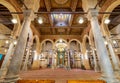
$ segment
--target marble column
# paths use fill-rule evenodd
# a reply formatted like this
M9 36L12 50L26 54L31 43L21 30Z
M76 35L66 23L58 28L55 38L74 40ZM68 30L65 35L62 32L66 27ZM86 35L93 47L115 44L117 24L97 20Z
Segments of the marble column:
M111 41L109 39L108 44L108 48L111 55L112 60L114 68L115 71L119 71L120 70L118 61L116 57L116 55L111 44Z
M55 65L55 59L54 61L55 57L54 59L55 55L54 52L55 54L54 48L52 51L52 69L56 68L55 67L54 63Z
M27 66L29 57L31 46L31 42L28 41L28 43L27 48L28 46L27 51L25 59L25 62L23 64L22 70L26 71L27 70Z
M95 72L100 72L100 71L97 60L96 61L96 57L95 50L92 50L92 52L94 60L94 68Z
M67 64L68 67L66 68L71 69L70 64L70 51L68 49L67 53L68 57L67 55L68 59L68 66Z
M72 61L73 63L72 67L75 68L75 53L76 52L72 51L73 56L72 54Z
M114 73L110 60L109 56L107 52L107 50L104 43L104 38L103 40L102 34L100 30L100 26L99 25L97 15L98 17L98 11L95 9L89 9L88 15L88 19L90 20L93 33L94 38L95 40L95 44L98 55L98 57L100 61L100 65L102 70L102 75L101 79L108 81L106 82L109 83L119 83L114 74Z
M32 69L33 69L36 70L34 69L39 69L40 67L39 54L36 50L33 55L33 60ZM45 58L45 60L46 60L46 59ZM42 62L43 62L43 61L42 60Z
M7 72L7 69L10 63L10 60L13 53L14 45L14 43L13 40L9 47L7 54L6 54L3 62L0 70L0 79L2 82Z
M113 48L111 43L112 43L110 39L108 39L108 48L112 59L113 67L114 70L117 77L120 78L120 69L118 60Z
M18 76L20 69L24 53L26 45L28 35L31 22L34 18L34 12L31 10L25 10L24 13L24 20L22 25L20 34L18 39L18 43L17 44L13 55L9 66L8 69L8 70L5 80L6 82L10 82L18 80L19 76Z
M85 68L85 69L89 70L90 68L89 60L88 56L88 52L86 50L85 53L83 55L83 64Z

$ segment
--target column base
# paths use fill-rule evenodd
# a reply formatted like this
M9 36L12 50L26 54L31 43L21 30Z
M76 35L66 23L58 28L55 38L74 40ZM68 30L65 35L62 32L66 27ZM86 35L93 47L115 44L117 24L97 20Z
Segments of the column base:
M66 65L66 70L71 70L71 67L67 66Z
M120 83L120 80L119 80L116 78L112 76L110 77L104 76L100 76L102 77L98 79L103 80L107 81L105 82L108 83Z
M56 66L52 65L51 69L55 69L55 67Z
M19 78L20 80L19 75L15 75L13 76L7 76L4 78L4 82L2 83L16 83L17 80L18 82Z
M26 66L22 68L22 71L27 71L27 66Z
M39 62L40 61L37 60L33 61L32 68L34 70L36 70L40 68Z
M3 83L4 81L4 79L0 78L0 83Z
M99 67L95 66L97 67L94 67L95 72L101 72Z
M118 78L120 81L120 70L115 70L115 74L116 78Z
M5 77L7 72L7 68L1 68L0 71L0 80L4 80L4 76Z
M89 64L88 59L85 59L83 62L83 64L86 70L90 70L91 69Z

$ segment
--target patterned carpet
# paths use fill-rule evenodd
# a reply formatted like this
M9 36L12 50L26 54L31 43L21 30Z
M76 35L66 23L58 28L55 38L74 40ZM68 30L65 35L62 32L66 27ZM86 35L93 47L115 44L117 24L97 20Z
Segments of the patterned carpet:
M37 80L60 80L58 81L62 80L60 81L67 80L97 80L101 75L101 73L97 73L91 70L87 70L75 69L70 70L62 69L41 69L39 70L24 71L21 71L20 74L21 79L29 79L34 80L32 79Z

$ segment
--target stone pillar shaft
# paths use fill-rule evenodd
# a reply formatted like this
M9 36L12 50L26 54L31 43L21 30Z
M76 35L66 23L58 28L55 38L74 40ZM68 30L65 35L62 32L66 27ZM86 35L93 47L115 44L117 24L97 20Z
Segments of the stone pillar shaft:
M28 47L26 55L25 62L24 62L22 70L27 70L27 65L29 57L30 52L31 44L32 43L28 42Z
M94 68L95 72L100 72L97 60L96 59L95 50L91 51L93 52L94 64Z
M85 53L83 55L83 63L85 67L85 69L90 69L90 66L88 56L88 52L86 50Z
M110 42L108 42L108 45L109 51L111 55L112 60L114 68L115 72L116 71L120 70L118 61L115 54L112 46Z
M93 34L95 41L96 48L100 62L100 64L104 78L106 78L106 81L112 83L118 83L116 81L112 67L109 56L108 55L106 47L104 43L104 38L103 40L102 34L100 30L100 26L99 25L97 15L98 17L98 11L94 9L90 9L88 15L88 19L90 20L92 28Z
M70 51L68 51L68 68L72 68L70 66Z
M33 11L29 10L26 10L25 13L25 17L22 25L22 29L20 33L20 35L18 39L18 42L15 49L14 54L12 57L11 62L8 69L7 76L6 78L17 77L14 75L18 75L18 74L20 70L21 65L24 53L26 45L28 35L30 26L32 19L31 17L33 16Z
M52 69L54 69L55 65L54 66L55 62L55 59L54 56L55 58L54 53L55 53L53 49L52 51Z
M13 52L14 45L13 42L12 42L9 47L8 51L5 57L0 70L0 78L4 78L7 72L7 69L10 63L10 59Z

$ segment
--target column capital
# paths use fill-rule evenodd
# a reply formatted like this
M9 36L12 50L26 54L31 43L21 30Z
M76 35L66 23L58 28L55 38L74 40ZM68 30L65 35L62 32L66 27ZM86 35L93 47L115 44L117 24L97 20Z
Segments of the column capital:
M26 10L25 9L23 13L25 18L31 18L29 19L34 20L35 16L34 11L30 9Z
M87 16L88 20L91 20L92 17L97 17L98 15L98 10L93 8L92 8L88 10L88 12Z

